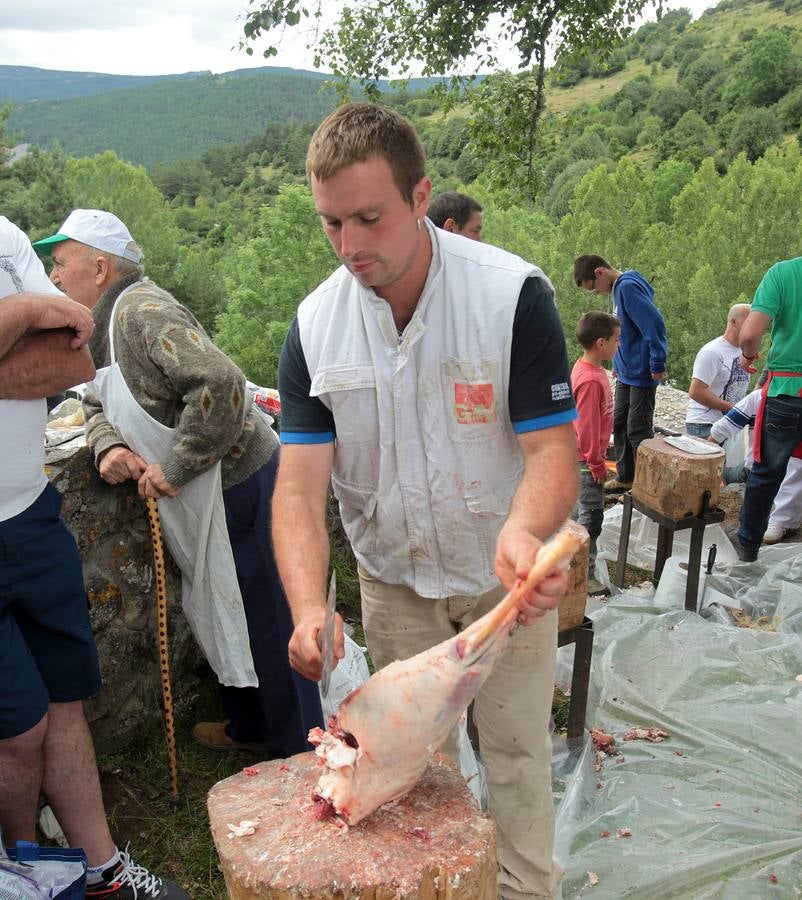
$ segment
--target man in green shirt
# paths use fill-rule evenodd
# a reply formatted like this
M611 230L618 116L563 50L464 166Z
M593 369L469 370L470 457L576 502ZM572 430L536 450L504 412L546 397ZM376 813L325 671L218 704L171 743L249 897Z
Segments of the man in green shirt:
M739 557L743 561L755 561L767 525L773 502L785 474L790 457L802 455L802 332L802 257L776 263L768 270L757 289L750 313L740 332L739 341L742 352L741 364L750 372L754 372L762 336L771 326L771 340L767 363L769 377L764 389L763 402L757 414L755 441L755 463L748 481L737 532L730 535Z

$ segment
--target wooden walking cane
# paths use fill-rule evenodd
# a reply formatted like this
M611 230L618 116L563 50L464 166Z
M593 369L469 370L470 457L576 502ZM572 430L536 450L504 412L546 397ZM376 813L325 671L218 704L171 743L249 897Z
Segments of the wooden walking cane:
M152 542L156 580L157 608L157 623L159 650L159 659L164 710L164 718L168 750L170 791L170 806L175 811L179 808L177 763L173 704L169 665L167 610L166 575L163 544L157 500L147 496L146 502Z

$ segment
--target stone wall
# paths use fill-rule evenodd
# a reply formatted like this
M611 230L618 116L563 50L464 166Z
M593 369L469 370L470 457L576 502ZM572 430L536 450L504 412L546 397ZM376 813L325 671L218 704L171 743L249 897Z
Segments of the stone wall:
M144 725L161 721L161 686L156 625L156 593L152 546L145 504L138 496L134 482L113 486L102 483L80 432L73 440L47 450L47 474L63 496L63 517L76 539L81 557L104 683L102 691L85 705L98 752L115 752L131 742ZM168 636L174 702L177 716L186 711L201 690L207 692L214 679L189 629L180 607L180 575L167 554Z

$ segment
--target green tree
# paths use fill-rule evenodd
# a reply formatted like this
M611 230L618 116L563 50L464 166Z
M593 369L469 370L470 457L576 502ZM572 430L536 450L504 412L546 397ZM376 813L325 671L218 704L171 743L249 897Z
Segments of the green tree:
M782 128L773 110L764 108L746 110L737 117L731 132L727 145L727 151L730 158L734 158L740 153L745 153L749 160L753 161L763 155L769 146L778 142L782 136Z
M669 223L673 220L671 204L674 197L678 196L683 188L692 178L694 174L694 166L689 162L670 158L660 163L652 173L648 181L647 194L648 198L647 207L652 223L660 222Z
M582 179L559 226L530 234L530 244L518 252L540 264L555 284L561 318L572 352L579 352L570 337L580 315L589 308L608 308L608 300L577 290L572 279L572 259L580 253L599 252L618 268L637 268L654 284L657 303L666 318L669 342L669 376L677 387L688 388L695 354L703 344L721 332L728 307L735 302L749 300L766 269L797 245L802 221L802 205L788 202L789 197L802 196L802 159L796 144L782 150L773 147L752 164L741 154L723 175L717 172L713 160L705 160L694 174L689 164L670 159L651 172L641 172L630 160L621 160L612 172L599 166ZM664 207L658 219L656 206Z
M674 127L681 117L692 105L692 98L688 90L680 86L669 86L662 89L653 99L650 105L650 111L661 118L665 128L669 129Z
M13 110L13 105L9 102L0 107L0 170L2 170L9 156L9 146L15 138L6 132L7 122Z
M543 200L544 207L551 217L557 222L570 211L570 205L578 184L587 173L597 167L598 161L587 159L579 159L567 166L563 170L553 181Z
M488 93L477 91L478 110L473 120L474 146L480 158L489 163L500 148L487 132L488 127L508 137L524 124L525 138L516 138L517 152L507 158L516 164L507 176L530 195L537 193L543 183L537 156L539 127L545 106L545 83L547 46L558 53L587 48L603 59L611 55L637 15L652 4L652 0L600 0L591 4L580 0L402 0L360 0L342 8L333 27L313 32L318 64L326 63L342 82L359 81L375 94L376 80L396 74L408 75L414 65L420 63L423 75L448 75L470 64L472 73L498 68L498 36L517 47L520 71L532 70L532 74L518 82L513 78L500 79L492 90L500 108L490 116ZM323 0L258 0L245 19L244 32L248 52L252 52L251 43L285 26L295 27L303 21L321 21ZM274 44L263 51L267 57L276 53ZM456 78L451 85L460 87L466 79Z
M695 110L688 110L681 117L675 126L669 131L663 134L657 145L657 155L660 160L665 160L672 157L682 161L688 161L697 167L705 157L713 155L718 148L718 142L714 131Z
M773 103L786 93L792 81L792 74L798 64L795 49L788 36L780 30L759 32L748 44L742 58L736 66L734 74L725 92L725 97L733 106L740 105L764 106Z
M94 157L68 160L65 172L65 182L75 206L86 208L102 208L115 213L127 226L137 242L143 248L146 273L157 283L193 309L192 299L182 295L180 278L178 272L180 232L174 222L172 212L143 167L123 162L111 150Z
M725 70L726 64L724 59L719 52L712 50L700 55L685 69L680 79L680 84L695 97L698 92L714 78Z
M64 220L65 212L73 207L72 197L64 178L66 160L59 149L44 151L34 146L26 155L0 172L0 206L6 216L35 239L49 233Z
M798 86L788 93L782 99L777 105L777 113L784 127L790 130L798 128L802 121L802 86Z
M229 255L224 264L227 306L218 318L216 341L223 350L230 354L250 379L264 386L275 386L279 351L299 302L336 267L337 261L324 234L308 188L300 185L286 185L280 189L274 205L263 207L259 212L256 237L250 239Z

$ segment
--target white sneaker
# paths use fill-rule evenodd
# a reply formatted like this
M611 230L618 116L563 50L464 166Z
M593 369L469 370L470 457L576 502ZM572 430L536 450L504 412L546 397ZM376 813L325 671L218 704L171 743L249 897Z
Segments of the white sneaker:
M774 525L770 523L767 528L763 536L763 544L775 544L782 540L786 533L786 529L778 525Z

